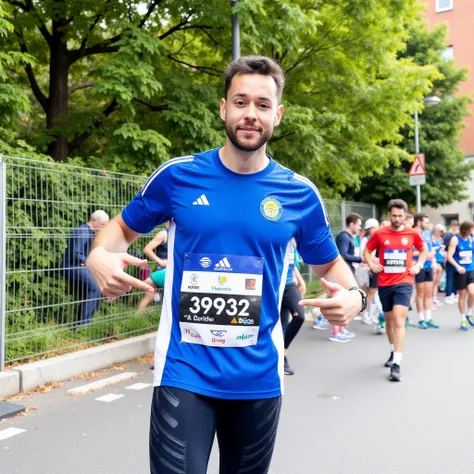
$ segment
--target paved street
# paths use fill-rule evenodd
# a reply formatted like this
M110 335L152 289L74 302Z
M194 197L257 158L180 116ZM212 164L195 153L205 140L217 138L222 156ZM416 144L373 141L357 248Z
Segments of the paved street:
M387 381L388 370L382 367L390 351L384 336L376 336L370 328L356 321L351 328L359 335L351 344L339 345L327 341L328 332L316 331L306 324L291 349L289 359L297 374L285 378L286 386L281 424L271 474L319 473L338 474L435 474L474 473L474 453L472 449L472 427L474 423L474 405L470 402L474 389L474 380L469 369L474 350L474 330L464 334L458 330L457 308L445 306L434 312L434 318L442 327L438 330L410 329L402 367L404 379L399 385ZM86 380L81 379L65 382L50 392L29 395L19 402L35 408L27 415L0 422L0 474L146 474L148 423L151 387L136 384L151 384L152 376L147 361L117 367ZM118 374L133 377L81 395L71 395L68 390ZM208 473L217 474L217 453L214 449ZM96 400L109 394L122 396L114 397Z

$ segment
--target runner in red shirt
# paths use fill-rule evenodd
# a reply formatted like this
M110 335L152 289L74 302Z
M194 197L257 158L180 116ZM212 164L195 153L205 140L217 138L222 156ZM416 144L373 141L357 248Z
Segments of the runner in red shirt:
M410 303L414 281L414 277L424 265L428 252L421 236L414 229L404 227L407 209L407 205L403 200L395 199L388 203L390 226L376 231L367 243L363 257L372 271L379 274L378 279L379 294L386 320L387 336L391 345L391 355L385 365L391 369L389 380L394 381L401 381L400 367L405 337L405 321ZM418 262L412 262L413 246L420 251ZM380 262L374 260L371 254L377 248Z

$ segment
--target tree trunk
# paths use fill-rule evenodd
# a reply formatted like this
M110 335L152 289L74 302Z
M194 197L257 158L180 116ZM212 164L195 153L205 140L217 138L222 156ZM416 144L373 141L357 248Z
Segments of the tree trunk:
M47 126L55 140L48 146L48 153L53 157L55 161L64 161L68 156L69 152L68 141L68 137L55 130L55 127L60 127L64 122L67 115L68 103L68 81L69 69L71 64L64 36L60 29L62 25L61 22L53 22L53 27L52 42L50 50L50 81L47 117Z

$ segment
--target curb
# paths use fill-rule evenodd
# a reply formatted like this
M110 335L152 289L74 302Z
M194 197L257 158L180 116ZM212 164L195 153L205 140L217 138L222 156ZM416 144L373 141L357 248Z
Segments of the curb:
M19 366L5 372L0 372L0 398L31 390L50 382L58 382L85 373L105 368L115 364L132 360L150 353L154 351L156 336L156 331L149 334L114 342L68 354Z
M20 381L20 377L18 372L9 370L8 371L0 372L0 398L7 397L17 394L19 391Z

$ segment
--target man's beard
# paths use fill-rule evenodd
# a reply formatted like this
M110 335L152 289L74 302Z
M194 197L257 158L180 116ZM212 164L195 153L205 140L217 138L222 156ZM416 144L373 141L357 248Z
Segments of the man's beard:
M391 224L393 228L397 229L403 225L404 224L403 222L399 223L397 223L391 222Z
M238 149L245 152L254 152L258 150L267 143L270 139L272 135L272 131L262 131L262 129L258 129L259 132L261 132L260 139L253 145L248 144L248 145L237 137L237 134L231 126L227 122L225 125L227 135L233 145Z

